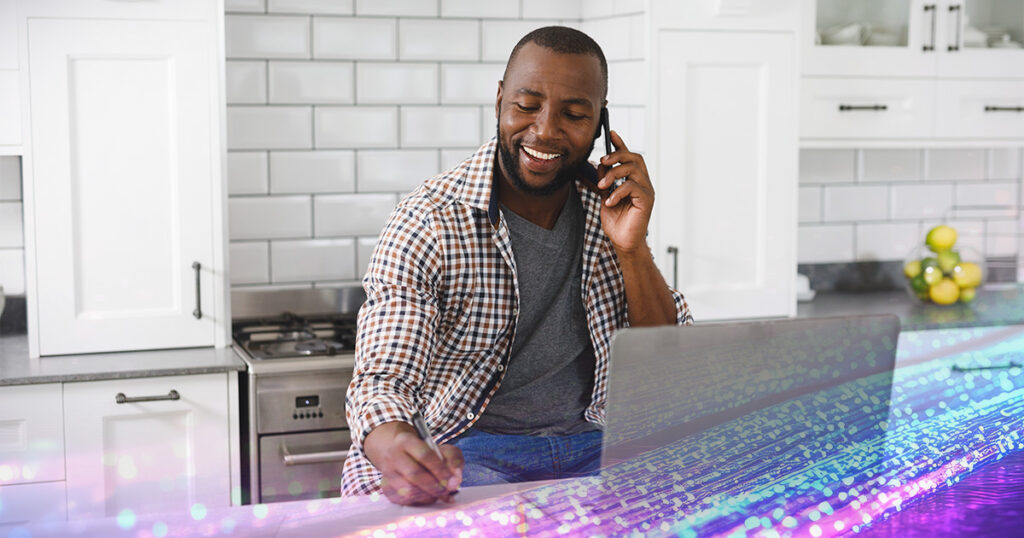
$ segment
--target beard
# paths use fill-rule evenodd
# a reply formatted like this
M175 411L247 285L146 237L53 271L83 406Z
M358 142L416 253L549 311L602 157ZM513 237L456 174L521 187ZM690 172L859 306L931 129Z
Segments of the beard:
M504 145L499 126L497 132L497 143L499 156L502 165L503 171L516 189L528 195L541 196L547 196L559 191L567 184L581 175L583 167L590 166L586 157L592 152L596 138L592 143L589 151L581 158L562 167L558 170L554 179L547 184L537 187L527 184L523 178L518 157L521 145L517 143L512 143L513 147L509 148Z

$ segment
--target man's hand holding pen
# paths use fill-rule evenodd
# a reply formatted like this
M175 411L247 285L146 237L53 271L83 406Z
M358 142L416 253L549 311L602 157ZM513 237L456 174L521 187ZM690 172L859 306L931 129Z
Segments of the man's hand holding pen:
M388 422L372 430L364 440L363 449L367 457L383 475L381 484L385 496L394 503L406 505L427 505L437 501L454 502L452 496L458 490L462 480L463 456L458 448L448 445L431 448L431 444L423 440L415 427L407 422Z

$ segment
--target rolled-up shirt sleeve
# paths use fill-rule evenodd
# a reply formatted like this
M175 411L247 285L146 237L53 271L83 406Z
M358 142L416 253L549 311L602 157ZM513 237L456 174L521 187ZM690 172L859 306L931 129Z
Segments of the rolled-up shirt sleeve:
M689 326L694 324L694 320L688 304L684 296L681 292L670 287L669 289L672 295L676 308L676 324Z
M375 428L387 422L408 420L416 409L431 357L439 317L435 289L441 259L429 216L401 204L391 215L379 240L363 281L367 298L359 313L353 378L347 392L346 414L354 447L360 450L367 434Z

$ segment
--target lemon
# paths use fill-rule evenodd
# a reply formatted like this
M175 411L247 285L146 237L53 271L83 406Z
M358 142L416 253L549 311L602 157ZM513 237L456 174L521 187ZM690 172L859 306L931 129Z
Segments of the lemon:
M964 303L968 303L974 300L976 296L976 290L972 287L967 288L961 288L959 296L959 300Z
M939 252L951 249L957 240L957 233L955 229L949 226L943 225L932 228L927 234L925 243L932 251Z
M960 288L974 288L981 284L982 278L982 271L979 265L969 262L962 262L955 267L953 273L953 280Z
M944 278L938 283L930 287L929 294L931 300L937 304L944 305L949 305L954 303L959 299L960 289L952 279Z
M943 274L941 270L936 266L926 266L922 273L924 281L930 286L936 285L943 280Z
M906 263L903 267L905 276L909 279L913 279L921 274L922 268L920 260L914 260Z
M958 252L953 250L944 250L938 252L936 257L939 268L947 275L952 275L954 268L960 261L960 256Z

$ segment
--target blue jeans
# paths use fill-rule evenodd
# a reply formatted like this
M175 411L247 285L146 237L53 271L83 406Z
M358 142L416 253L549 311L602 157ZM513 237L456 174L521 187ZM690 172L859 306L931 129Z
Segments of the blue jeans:
M602 431L593 431L564 436L503 435L477 431L471 429L450 443L462 451L465 461L462 486L472 486L576 477L596 474L599 470L602 439Z

